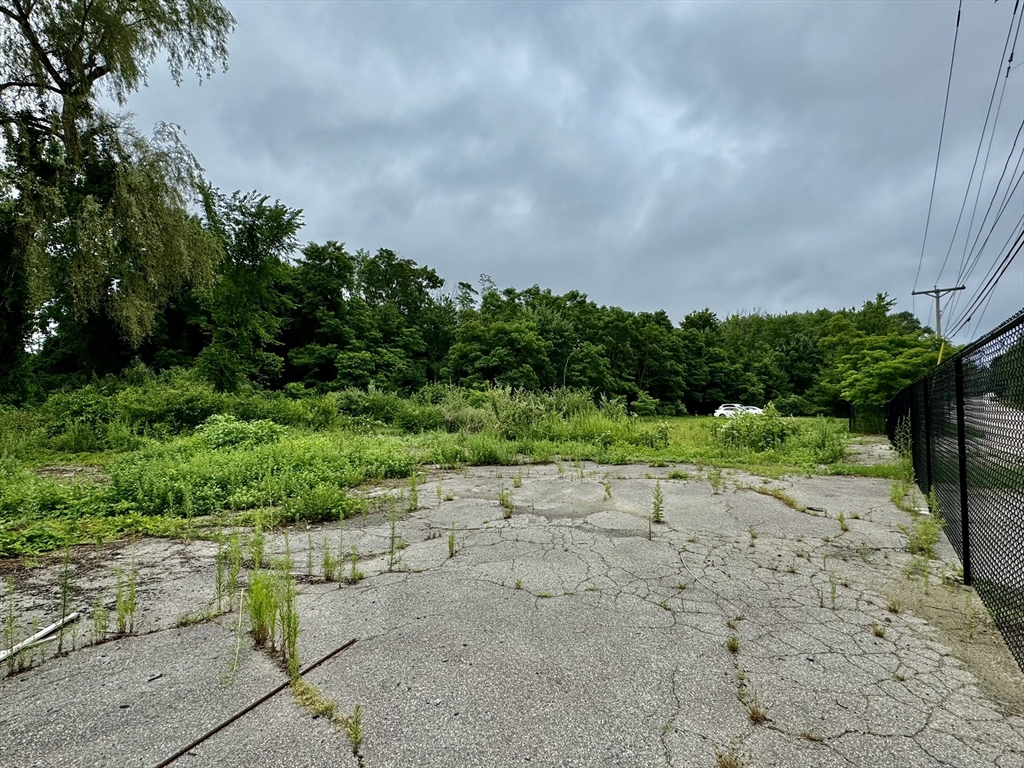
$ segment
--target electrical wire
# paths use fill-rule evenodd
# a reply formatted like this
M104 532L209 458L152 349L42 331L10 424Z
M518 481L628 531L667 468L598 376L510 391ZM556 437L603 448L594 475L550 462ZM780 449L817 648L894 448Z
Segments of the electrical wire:
M967 300L968 306L972 305L980 293L985 282L999 266L998 257L989 268L982 280L982 285L973 292ZM1017 232L1024 224L1024 215L1023 213L1000 249L998 253L1005 253L1011 242L1015 237ZM950 325L956 324L969 313L968 309L956 315L955 308L951 303L948 313L954 318Z
M940 282L958 233L967 204L988 128L997 91L1000 91L999 103L993 121L988 150L978 186L978 196L975 202L975 212L984 179L984 174L995 133L1007 78L1003 74L1003 66L1014 30L1014 22L1017 18L1020 0L1015 0L1013 11L1007 31L987 109L982 131L980 136L967 186L950 243L936 279L936 286ZM968 229L967 242L965 242L965 253L969 240L970 229ZM999 90L1000 80L1003 84L1003 90ZM1012 63L1012 47L1010 57ZM974 218L972 213L972 226Z
M967 258L966 265L958 274L957 283L962 284L970 277L980 260L985 248L1010 200L1015 193L1020 180L1013 181L1024 157L1024 145L1011 175L998 210L979 249L978 245L998 196L1011 161L1016 151L1018 143L1024 133L1024 120L1019 127L999 178L995 187ZM951 307L951 311L955 309L959 301L954 301Z
M1024 248L1024 231L1020 231L1012 247L999 263L996 272L990 272L991 276L976 294L976 298L965 311L965 317L955 325L948 335L951 337L960 331L966 323L970 321L973 314L984 301L990 297L996 286L1015 258Z
M924 256L933 205L939 165L949 101L950 90L959 30L963 0L959 0L956 21L952 50L949 69L938 145L924 233L916 276L914 283L914 291L917 287Z

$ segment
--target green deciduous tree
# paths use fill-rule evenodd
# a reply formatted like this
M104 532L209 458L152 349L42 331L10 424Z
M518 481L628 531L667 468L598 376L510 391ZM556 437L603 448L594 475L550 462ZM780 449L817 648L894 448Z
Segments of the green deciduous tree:
M186 283L208 281L219 254L217 244L185 209L198 184L199 167L172 127L160 126L152 138L145 138L125 120L105 113L96 102L101 88L122 106L128 95L144 83L148 69L161 50L167 54L171 74L178 82L188 69L205 77L226 60L226 38L235 21L217 0L0 0L0 127L3 131L3 163L0 169L0 193L9 213L2 242L5 277L23 281L28 300L0 303L4 349L22 349L34 315L45 307L49 320L86 327L93 315L112 320L129 344L136 345L153 329L158 309ZM20 365L5 356L0 366Z

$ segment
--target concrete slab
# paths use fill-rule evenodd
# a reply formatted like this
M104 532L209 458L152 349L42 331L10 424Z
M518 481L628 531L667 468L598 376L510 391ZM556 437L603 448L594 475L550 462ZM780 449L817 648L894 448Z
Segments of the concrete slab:
M380 514L288 534L299 590L300 652L305 663L356 637L357 644L308 675L343 714L362 706L364 741L356 757L345 734L297 706L287 691L227 728L177 764L424 766L715 766L717 754L736 754L752 766L1010 766L1024 764L1024 681L973 593L956 583L951 551L910 580L902 530L907 516L889 504L887 482L864 478L761 478L739 472L725 475L717 493L693 468L601 467L588 463L436 472L420 487L421 510L403 515L394 528L402 544L390 554L390 527ZM247 645L233 683L223 684L235 644L235 612L195 626L176 627L178 617L211 608L216 548L210 543L151 541L75 552L74 608L112 599L113 569L135 558L141 567L137 635L42 658L32 669L0 680L0 766L152 765L285 679L278 663ZM16 581L18 614L53 619L59 558L29 568L6 564ZM325 584L319 562L323 540L346 553L356 546L363 581ZM648 522L656 480L664 497L665 523ZM750 489L780 488L807 511ZM270 554L284 552L284 537L267 535ZM510 493L514 510L506 520L498 492ZM672 470L690 472L691 480L668 479ZM449 558L448 535L455 529L456 555ZM88 633L81 631L68 645L82 646ZM305 573L310 543L314 573Z

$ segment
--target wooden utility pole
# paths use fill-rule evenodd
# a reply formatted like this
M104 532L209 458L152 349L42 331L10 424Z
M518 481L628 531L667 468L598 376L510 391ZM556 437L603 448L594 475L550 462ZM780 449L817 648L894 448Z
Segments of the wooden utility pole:
M936 335L941 338L942 337L941 326L941 318L940 297L947 293L964 290L966 286L960 286L940 289L934 288L930 290L916 291L912 291L912 295L927 295L934 296L935 301Z

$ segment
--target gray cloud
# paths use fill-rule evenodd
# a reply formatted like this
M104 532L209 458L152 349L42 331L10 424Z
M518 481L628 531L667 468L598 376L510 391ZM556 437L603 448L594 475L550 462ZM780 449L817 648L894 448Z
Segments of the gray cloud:
M143 126L162 119L179 123L213 183L224 189L257 189L305 211L307 239L341 239L353 247L389 247L435 268L451 283L489 273L499 284L584 290L593 300L637 310L666 309L676 321L693 309L790 311L857 305L885 290L909 309L927 206L956 9L955 3L845 3L561 4L230 3L238 20L229 73L177 88L159 71L129 105ZM937 280L970 171L1012 6L1011 2L965 6L932 226L919 288ZM1023 67L1010 75L991 163L1001 165L1024 112ZM1022 306L1022 263L1006 276L982 324L988 327ZM962 245L957 245L942 281L955 280ZM1024 190L1005 217L1024 211ZM926 322L931 303L919 299L915 307Z

